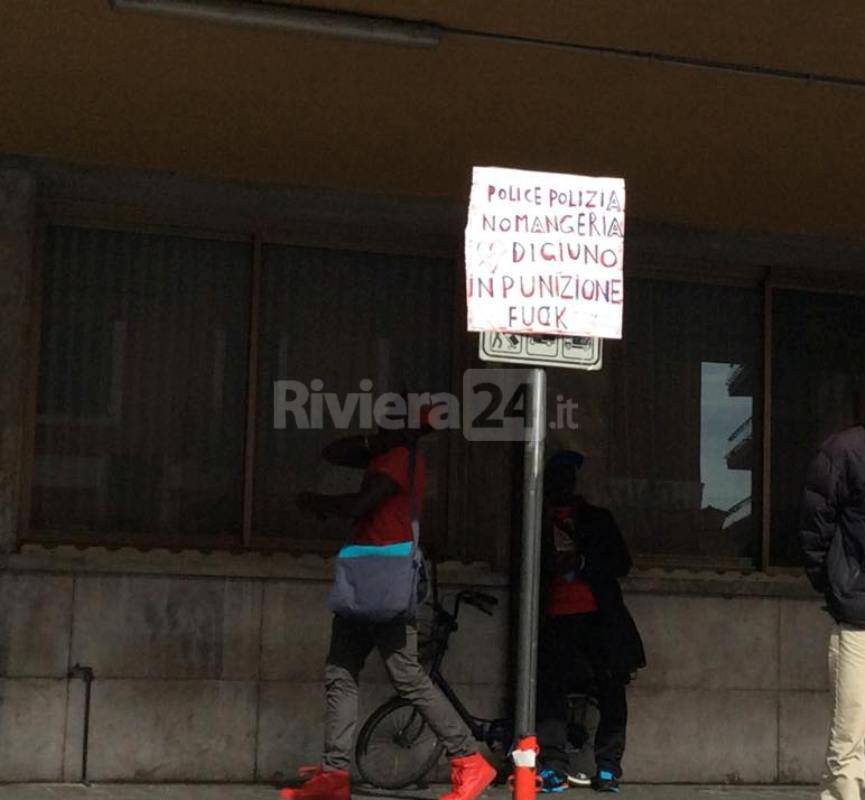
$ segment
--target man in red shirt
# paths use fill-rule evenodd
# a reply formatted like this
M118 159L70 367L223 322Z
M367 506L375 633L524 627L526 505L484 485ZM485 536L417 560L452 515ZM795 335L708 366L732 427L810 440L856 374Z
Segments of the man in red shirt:
M347 800L350 796L350 763L358 712L358 676L371 650L378 649L397 694L412 701L444 745L451 762L452 791L441 800L475 800L492 781L497 773L478 752L478 744L456 712L422 669L417 656L417 628L414 621L399 620L380 624L365 624L334 616L325 672L326 706L325 745L321 764L301 788L282 790L284 800ZM416 451L413 478L410 474L410 451L417 448L417 438L429 428L429 408L421 410L421 430L382 430L372 437L351 437L337 441L325 449L324 457L332 463L366 470L358 493L335 496L306 493L298 496L298 508L321 514L337 514L353 519L352 543L360 545L390 545L412 540L411 491L419 517L425 479L425 459Z
M541 778L544 792L562 792L569 784L567 746L567 703L581 666L589 665L596 689L600 718L594 744L597 771L590 784L598 791L618 792L627 721L626 686L633 672L645 665L643 646L637 629L624 603L618 580L630 571L631 559L615 520L609 510L594 506L575 492L576 475L583 462L582 454L564 451L551 458L544 475L543 569L545 609L539 640L538 707L538 734L541 751Z

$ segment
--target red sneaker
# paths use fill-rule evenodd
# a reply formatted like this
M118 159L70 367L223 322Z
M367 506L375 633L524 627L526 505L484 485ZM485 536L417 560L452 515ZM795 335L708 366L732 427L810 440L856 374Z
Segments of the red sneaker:
M319 773L324 771L322 765L318 764L316 765L301 765L298 769L298 775L302 780L307 780Z
M319 770L314 772L302 786L295 788L285 788L280 791L280 797L284 800L350 800L350 775L348 771L342 770L327 771Z
M493 781L498 773L478 752L468 756L451 760L451 771L452 791L438 800L476 800Z

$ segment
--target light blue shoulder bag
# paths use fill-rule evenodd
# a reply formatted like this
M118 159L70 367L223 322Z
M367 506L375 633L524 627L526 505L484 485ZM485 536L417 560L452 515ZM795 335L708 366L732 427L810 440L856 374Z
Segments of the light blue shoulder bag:
M409 445L409 469L408 481L410 502L412 540L386 545L346 545L339 552L336 559L335 576L329 599L329 607L336 615L348 619L372 624L389 622L400 619L411 620L415 617L419 603L425 599L428 584L423 556L419 545L420 527L417 512L414 481L417 455L416 443Z

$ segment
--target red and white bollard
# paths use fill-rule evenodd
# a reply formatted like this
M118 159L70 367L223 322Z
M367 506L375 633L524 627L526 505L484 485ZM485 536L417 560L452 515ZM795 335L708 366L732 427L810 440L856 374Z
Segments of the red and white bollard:
M536 771L537 757L539 750L536 736L530 735L520 739L512 752L512 756L514 764L514 772L509 781L515 800L534 800L537 792L540 787L540 781Z

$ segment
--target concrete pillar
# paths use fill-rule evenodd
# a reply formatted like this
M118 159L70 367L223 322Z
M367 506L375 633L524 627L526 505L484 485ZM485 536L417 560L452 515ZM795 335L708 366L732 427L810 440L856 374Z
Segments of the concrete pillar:
M15 548L21 502L20 492L26 382L30 360L27 353L30 315L30 306L34 244L36 182L33 176L22 170L0 170L0 555L11 552Z

